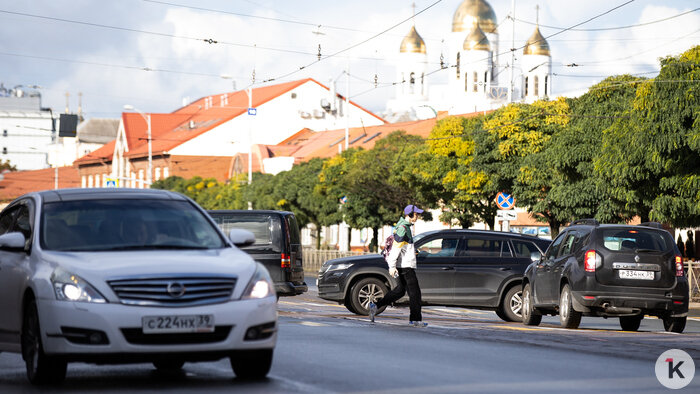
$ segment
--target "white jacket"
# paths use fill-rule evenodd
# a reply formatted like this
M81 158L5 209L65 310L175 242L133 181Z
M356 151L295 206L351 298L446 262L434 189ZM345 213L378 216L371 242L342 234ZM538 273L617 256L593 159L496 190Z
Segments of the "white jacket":
M413 243L401 242L394 242L387 258L387 261L389 268L417 268L416 261L416 257L414 245Z

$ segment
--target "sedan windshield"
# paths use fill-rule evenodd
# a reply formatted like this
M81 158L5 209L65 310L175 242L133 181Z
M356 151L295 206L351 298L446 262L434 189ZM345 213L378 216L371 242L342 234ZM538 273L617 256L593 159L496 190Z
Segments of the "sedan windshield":
M101 251L163 249L214 249L226 247L225 242L216 228L203 214L187 201L113 199L115 200L91 200L45 203L41 220L41 245L43 249L61 251Z

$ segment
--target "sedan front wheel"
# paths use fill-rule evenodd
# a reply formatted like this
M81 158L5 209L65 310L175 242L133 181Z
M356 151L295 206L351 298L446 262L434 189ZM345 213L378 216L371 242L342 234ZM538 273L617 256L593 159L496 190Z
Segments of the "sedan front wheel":
M25 308L22 328L21 339L22 354L26 367L27 377L32 384L39 385L59 383L65 379L67 367L67 362L53 357L47 356L44 352L41 337L41 333L37 308L35 300L31 300L27 304Z

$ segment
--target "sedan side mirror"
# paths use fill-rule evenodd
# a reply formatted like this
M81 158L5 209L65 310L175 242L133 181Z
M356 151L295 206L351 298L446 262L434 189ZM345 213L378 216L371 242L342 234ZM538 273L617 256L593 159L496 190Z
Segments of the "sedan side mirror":
M16 251L20 251L24 249L26 241L25 235L20 232L11 232L1 235L0 236L0 250Z
M255 235L251 232L247 230L239 229L230 229L229 238L232 243L238 247L242 247L249 246L255 243Z

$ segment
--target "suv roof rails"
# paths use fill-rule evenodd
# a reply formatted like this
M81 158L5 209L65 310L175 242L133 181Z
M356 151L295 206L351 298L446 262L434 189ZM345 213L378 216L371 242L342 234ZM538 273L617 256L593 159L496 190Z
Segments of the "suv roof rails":
M587 219L582 219L576 220L571 223L571 225L584 225L599 226L600 224L596 219L592 218L585 218Z
M657 222L646 222L638 224L641 226L651 227L653 228L662 229L662 227L661 223Z

